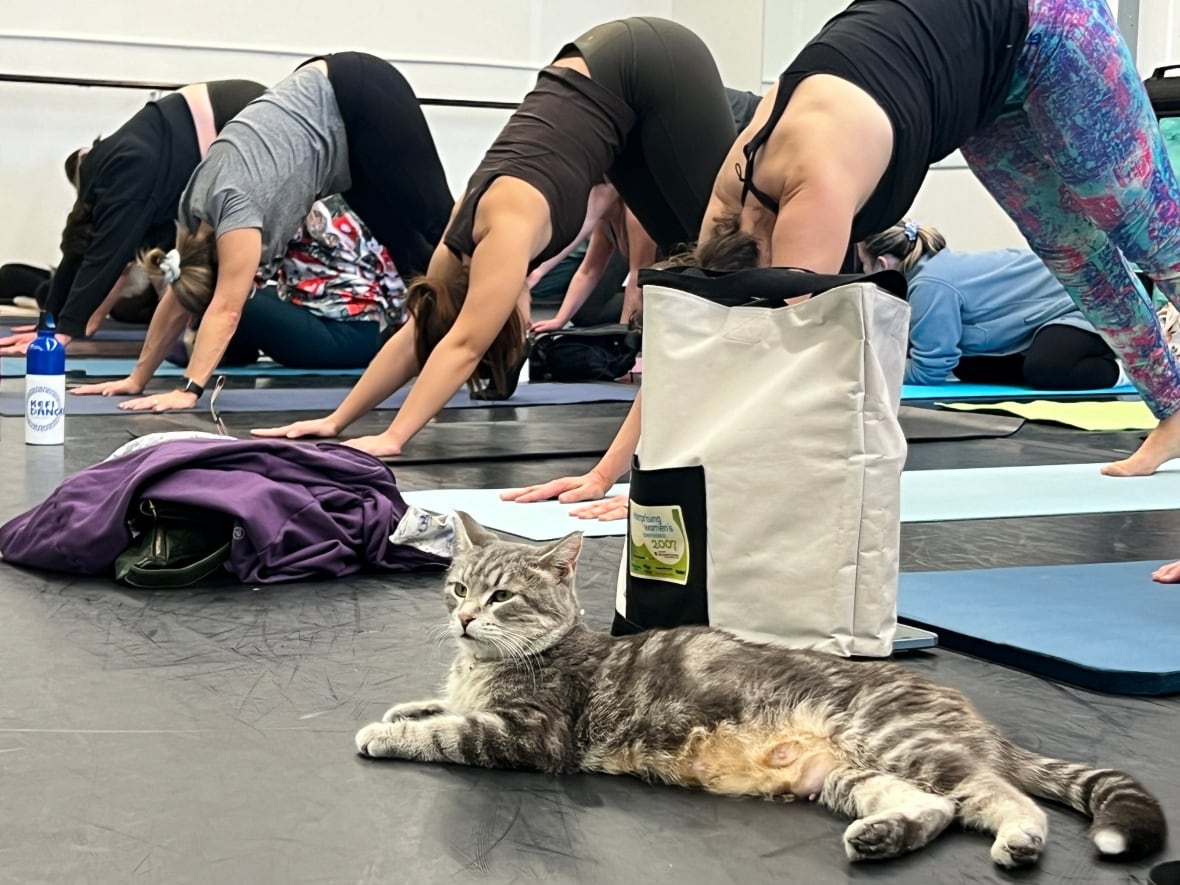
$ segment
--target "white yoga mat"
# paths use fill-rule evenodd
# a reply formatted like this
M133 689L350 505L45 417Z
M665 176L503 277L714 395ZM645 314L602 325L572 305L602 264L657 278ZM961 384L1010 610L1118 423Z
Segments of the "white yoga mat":
M1169 462L1153 477L1111 478L1100 474L1101 463L1088 464L915 471L902 473L902 522L928 522L1091 513L1150 511L1180 509L1180 459ZM587 537L624 536L627 521L602 522L571 517L568 512L576 506L551 502L521 504L499 500L500 490L458 490L405 493L407 501L429 511L448 512L462 508L488 528L539 541L558 539L572 531L583 531ZM620 484L611 489L611 495L628 493L628 485Z

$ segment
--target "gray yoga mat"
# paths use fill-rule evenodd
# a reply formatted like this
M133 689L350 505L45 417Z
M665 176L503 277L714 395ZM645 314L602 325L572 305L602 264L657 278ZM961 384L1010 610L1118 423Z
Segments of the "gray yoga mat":
M553 383L521 384L511 399L491 402L473 401L465 389L453 397L446 408L463 408L499 406L514 407L601 402L631 402L640 388L636 385L608 383L565 384ZM244 412L280 412L301 411L326 413L336 408L348 393L348 388L239 389L226 387L217 400L218 410L226 414ZM130 397L81 396L68 394L66 400L66 415L71 416L129 414L118 405ZM22 392L0 393L0 416L19 416L24 414L24 401ZM378 409L396 409L404 402L408 390L403 390L379 404ZM209 413L209 394L193 409L184 411Z

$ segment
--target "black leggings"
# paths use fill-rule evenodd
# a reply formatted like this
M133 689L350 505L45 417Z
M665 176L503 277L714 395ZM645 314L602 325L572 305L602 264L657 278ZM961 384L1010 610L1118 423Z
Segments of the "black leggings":
M607 176L641 224L660 247L669 251L696 241L717 174L736 136L732 110L715 62L704 43L693 32L676 23L658 18L629 18L597 26L565 47L560 55L581 54L593 79L621 98L636 112L636 123Z
M341 195L370 228L375 238L387 247L401 276L407 280L426 271L431 255L441 238L454 203L431 132L411 86L394 66L374 56L353 51L323 56L347 135L351 188Z
M1116 385L1120 370L1115 354L1102 338L1094 332L1068 325L1054 324L1042 327L1024 352L1006 356L979 356L963 357L953 373L962 381L971 383L1025 385L1038 389L1081 390L1106 388Z
M49 270L18 263L11 263L0 266L0 303L11 304L14 298L20 296L36 298L39 304L43 303L47 292L51 274Z

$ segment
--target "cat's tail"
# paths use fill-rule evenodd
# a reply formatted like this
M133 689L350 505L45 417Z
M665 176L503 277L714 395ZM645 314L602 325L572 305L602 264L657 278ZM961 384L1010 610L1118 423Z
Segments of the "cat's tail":
M1063 803L1092 818L1091 838L1102 855L1138 857L1154 853L1163 847L1167 832L1166 818L1159 802L1137 779L1120 770L1098 769L1038 755L1012 745L1010 774L1025 791L1034 795Z

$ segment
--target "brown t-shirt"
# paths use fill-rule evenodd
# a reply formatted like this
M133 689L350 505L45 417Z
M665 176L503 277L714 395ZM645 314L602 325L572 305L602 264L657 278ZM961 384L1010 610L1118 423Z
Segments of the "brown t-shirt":
M553 66L541 70L536 85L518 107L470 179L462 203L444 234L443 243L458 256L470 256L474 251L473 225L476 208L485 190L499 176L518 178L537 188L549 203L552 231L550 242L529 264L530 271L568 247L582 230L591 188L604 181L636 119L633 109L617 96L575 70Z

